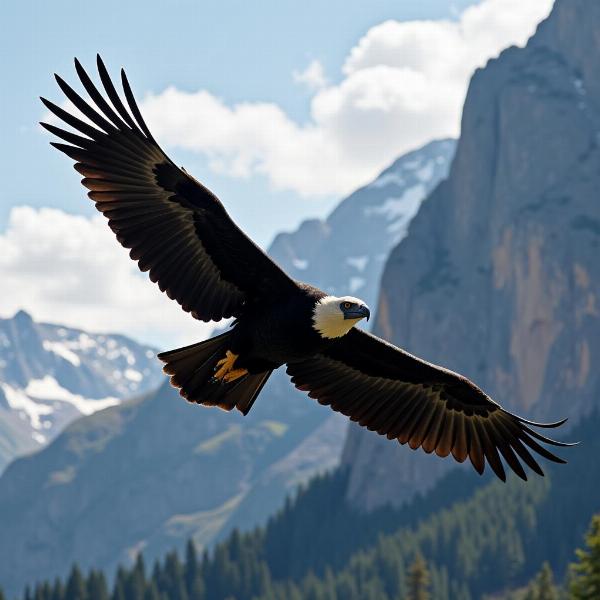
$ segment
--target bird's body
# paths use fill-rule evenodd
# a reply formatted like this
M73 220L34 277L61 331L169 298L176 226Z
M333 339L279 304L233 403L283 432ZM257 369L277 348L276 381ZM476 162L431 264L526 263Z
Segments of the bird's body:
M290 278L239 229L216 196L168 158L155 141L141 115L123 70L122 79L127 108L115 88L101 59L97 57L103 95L77 61L74 65L93 106L57 76L59 87L88 121L82 120L47 100L42 101L55 115L79 132L73 133L49 124L41 124L68 144L52 144L77 162L74 168L85 177L82 182L99 211L105 215L119 242L130 250L130 256L170 298L175 299L192 317L206 321L234 317L231 329L209 340L160 354L172 383L188 401L248 413L272 371L284 364L293 384L311 397L386 437L443 457L450 454L461 463L468 458L480 474L487 462L501 479L506 479L501 457L523 480L527 478L520 460L537 473L543 474L531 451L555 462L564 462L537 442L564 447L530 427L556 427L562 423L537 424L507 412L467 378L422 360L354 326L371 313L362 300L348 296L337 297Z
M252 373L258 370L275 369L288 362L305 358L323 350L332 342L320 336L314 328L312 321L316 303L327 294L306 284L299 284L297 290L268 302L254 305L250 304L234 325L231 337L232 352L239 355L238 364L246 368Z

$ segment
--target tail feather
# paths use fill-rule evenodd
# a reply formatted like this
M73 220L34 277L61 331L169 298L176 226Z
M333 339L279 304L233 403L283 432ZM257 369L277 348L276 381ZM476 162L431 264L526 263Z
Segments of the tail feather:
M170 383L179 390L180 395L190 402L211 406L217 406L225 410L231 410L235 407L245 415L249 412L256 398L272 372L268 371L257 374L251 374L230 383L224 383L213 379L217 361L222 358L228 348L230 331L203 342L159 354L158 358L165 363L163 371L171 376Z
M233 387L227 398L237 409L245 415L247 415L259 394L272 372L271 370L265 372L248 376Z

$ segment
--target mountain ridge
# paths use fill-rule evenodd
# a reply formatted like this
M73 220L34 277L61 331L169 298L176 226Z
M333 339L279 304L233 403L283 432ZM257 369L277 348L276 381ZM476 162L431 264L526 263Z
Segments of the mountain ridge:
M154 348L138 343L122 334L92 333L70 327L48 323L36 322L26 311L18 310L12 318L0 319L0 428L3 432L0 448L0 471L16 456L39 449L58 435L66 425L81 415L89 415L108 406L118 405L123 399L158 388L162 378L160 366L156 362Z
M557 420L568 415L575 422L599 405L600 377L592 367L600 358L600 319L597 304L600 293L600 268L596 257L600 240L599 172L600 88L594 78L595 68L600 61L600 41L595 33L600 25L600 4L583 0L558 0L553 10L524 48L511 47L473 75L464 107L461 136L448 178L425 200L401 243L391 252L384 271L374 331L415 354L466 375L508 409L536 420ZM416 490L423 491L455 464L403 448L353 426L349 433L342 462L351 468L348 500L365 511L390 502L398 507Z

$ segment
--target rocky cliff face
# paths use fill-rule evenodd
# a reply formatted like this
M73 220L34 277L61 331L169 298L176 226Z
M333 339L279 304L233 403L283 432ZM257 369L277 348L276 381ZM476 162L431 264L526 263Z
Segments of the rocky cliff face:
M89 415L108 406L119 404L124 399L156 389L162 380L160 365L156 361L154 349L141 345L122 335L94 334L58 325L36 323L25 311L20 311L12 318L0 320L0 472L14 457L39 448L57 435L70 422L82 415Z
M461 137L448 179L431 194L410 226L408 236L392 251L383 275L375 331L420 356L466 374L513 411L543 420L567 416L575 421L599 404L600 374L595 366L600 360L600 196L600 80L597 75L600 58L600 3L589 0L557 0L553 11L524 49L510 48L473 76L464 108ZM385 503L400 504L417 491L427 489L451 463L385 441L368 432L353 428L348 436L343 460L352 470L348 495L351 502L366 510Z

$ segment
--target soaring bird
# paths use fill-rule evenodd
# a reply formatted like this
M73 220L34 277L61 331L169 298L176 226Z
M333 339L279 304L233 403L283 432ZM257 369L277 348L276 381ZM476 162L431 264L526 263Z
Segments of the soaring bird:
M116 89L100 56L96 60L103 94L75 58L75 70L91 101L86 101L56 74L58 85L86 121L42 97L43 104L77 133L46 123L41 125L66 143L51 143L72 159L91 200L108 221L108 225L142 271L148 271L150 279L196 319L211 321L234 317L230 330L205 341L159 354L172 384L188 402L248 413L272 371L284 365L294 385L319 402L393 441L445 457L451 454L460 463L468 458L477 472L483 473L486 461L499 478L506 479L503 461L522 479L528 478L522 463L544 475L532 451L551 461L565 463L538 442L556 446L570 445L550 439L532 428L555 428L565 422L536 423L508 412L466 377L420 359L371 334L354 327L358 322L370 317L370 309L362 300L349 296L336 297L305 283L293 280L241 231L229 216L219 198L168 157L153 138L141 114L124 71L120 73L126 105Z

